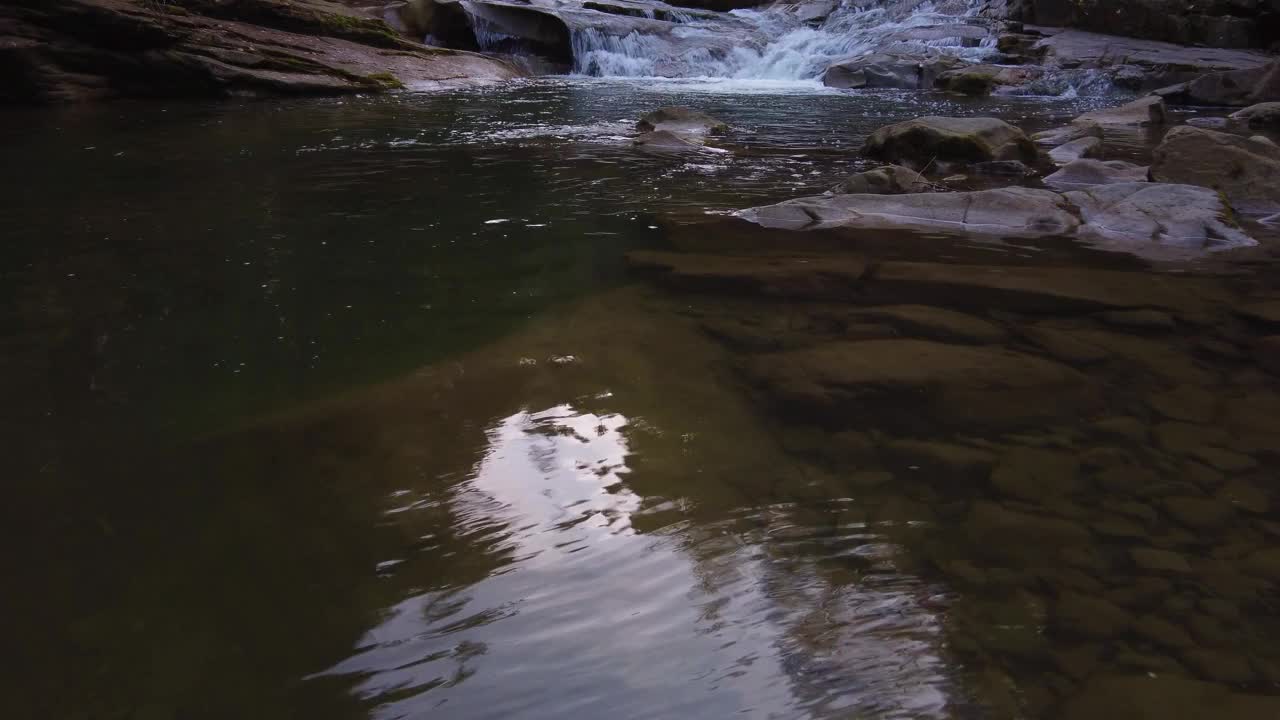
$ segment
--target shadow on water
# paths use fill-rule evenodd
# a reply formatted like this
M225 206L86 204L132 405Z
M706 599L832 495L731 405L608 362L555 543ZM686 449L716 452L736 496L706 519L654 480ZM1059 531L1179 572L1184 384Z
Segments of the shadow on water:
M696 87L558 81L444 96L218 106L156 104L5 116L24 175L3 178L3 373L7 475L4 629L18 657L0 695L10 717L167 718L670 717L1125 717L1127 697L1173 697L1170 714L1223 706L1231 717L1273 717L1274 570L1274 381L1250 354L1266 320L1237 313L1280 293L1263 266L1220 264L1158 274L1144 262L1059 241L956 243L940 237L808 235L802 242L696 215L819 192L862 165L845 154L873 128L903 115L995 112L1037 127L1074 114L1076 105L1006 97L984 105L938 97L814 93L798 96L699 94ZM739 153L680 159L637 156L625 140L632 119L655 104L698 103L739 127ZM686 253L654 286L626 282L624 253L638 247ZM883 379L843 376L870 342L900 342ZM971 366L967 374L942 366L938 385L909 373L940 345ZM738 256L734 274L680 266L691 252ZM955 273L975 267L1014 278L997 288ZM902 274L927 265L952 268L944 280ZM777 272L820 257L821 276ZM1110 303L1157 312L1109 316Z

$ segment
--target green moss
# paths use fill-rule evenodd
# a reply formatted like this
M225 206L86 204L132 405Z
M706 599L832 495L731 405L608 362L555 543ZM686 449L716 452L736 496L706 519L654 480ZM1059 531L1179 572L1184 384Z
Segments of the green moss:
M404 89L404 83L391 73L383 72L365 76L364 80L377 85L385 89Z

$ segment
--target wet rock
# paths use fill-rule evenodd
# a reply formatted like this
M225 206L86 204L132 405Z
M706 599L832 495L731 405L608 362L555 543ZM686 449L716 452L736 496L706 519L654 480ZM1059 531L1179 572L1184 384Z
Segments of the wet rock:
M1160 95L1177 104L1221 106L1246 106L1280 100L1280 60L1267 65L1205 74L1191 81L1156 91Z
M944 479L963 478L978 480L986 477L995 461L995 455L982 449L947 442L905 439L890 440L883 448L885 454L915 471L927 474L932 480L940 477Z
M1245 571L1253 575L1275 582L1280 582L1280 547L1272 547L1259 550L1246 557L1243 561L1242 566Z
M1150 175L1156 182L1198 185L1222 192L1237 210L1248 213L1266 213L1280 210L1280 148L1234 135L1184 126L1171 129L1154 152Z
M1070 142L1088 138L1094 138L1100 141L1103 137L1103 129L1098 123L1083 121L1066 126L1036 133L1031 136L1033 142L1037 145L1049 147L1059 147Z
M1230 115L1230 119L1245 123L1251 128L1280 128L1280 101L1261 103L1247 107Z
M1253 356L1258 365L1273 374L1280 375L1280 334L1260 339L1254 346Z
M973 347L906 339L830 343L812 348L763 356L753 363L749 374L763 393L781 407L847 423L861 418L867 421L923 429L939 424L996 425L1073 413L1098 401L1092 384L1077 371L1045 360L995 347Z
M1227 118L1205 117L1194 117L1187 120L1186 124L1194 127L1218 130L1226 129L1230 126L1230 122Z
M1070 453L1034 448L1016 448L1003 455L991 476L991 483L1001 493L1019 499L1034 502L1057 496L1069 494L1080 487L1079 473L1080 467L1078 460Z
M405 88L427 90L493 83L523 75L513 65L473 53L431 48L400 38L388 24L354 8L320 0L285 2L138 2L119 0L67 0L59 2L6 3L0 6L0 22L6 42L0 43L6 81L0 97L22 103L52 103L130 97L195 97L333 95L386 92Z
M1160 125L1167 123L1167 109L1163 100L1155 96L1147 96L1118 107L1085 113L1074 120L1072 124L1096 124L1102 126L1127 126Z
M1054 623L1062 632L1098 640L1107 640L1120 634L1132 623L1132 616L1125 610L1103 599L1075 592L1067 592L1062 595L1054 606Z
M1194 423L1209 423L1216 415L1218 401L1215 395L1202 387L1191 385L1181 385L1171 390L1150 394L1147 399L1148 405L1155 411L1166 418Z
M1176 328L1176 322L1169 313L1156 310L1132 310L1128 311L1112 311L1101 313L1097 317L1109 325L1140 330L1172 330Z
M1045 54L1047 63L1058 62L1086 68L1110 68L1118 64L1140 68L1150 77L1165 84L1194 78L1205 73L1258 66L1268 61L1267 54L1254 50L1225 49L1186 46L1197 39L1185 34L1189 30L1184 19L1166 23L1169 11L1143 3L1104 2L1086 6L1061 0L1035 0L1036 8L1053 3L1056 13L1043 18L1038 11L1035 16L1039 25L1072 26L1041 39L1032 48ZM1143 31L1123 30L1124 25L1117 25L1118 16L1145 28L1146 39L1141 39ZM1091 14L1091 20L1082 20L1072 15L1080 12ZM1186 8L1179 6L1177 12L1181 15ZM1098 32L1086 32L1081 26Z
M1134 548L1130 550L1130 555L1134 563L1138 568L1147 572L1162 574L1186 574L1191 573L1192 569L1185 556L1171 551L1152 548Z
M958 162L967 163L994 160L1016 160L1033 163L1037 157L1035 147L1021 130L1003 121L993 118L959 118L930 116L898 123L878 129L868 139L863 149L866 155L888 161L922 167L931 162Z
M1026 327L1021 330L1022 335L1054 358L1075 365L1085 365L1094 364L1105 360L1112 354L1103 347L1075 337L1071 332L1045 327Z
M1237 313L1249 320L1269 325L1280 327L1280 300L1270 300L1245 305L1236 309Z
M637 130L642 133L666 132L679 135L691 136L708 135L720 135L728 132L728 125L722 121L704 113L685 107L672 106L660 108L641 117L636 126Z
M1016 557L1028 553L1034 554L1042 552L1044 546L1059 547L1087 544L1091 536L1088 530L1080 524L1071 521L1016 511L994 502L981 500L975 502L965 522L965 530L970 538L981 546L977 550L984 554L1000 557Z
M1199 446L1190 449L1188 454L1195 458L1216 469L1229 473L1246 471L1257 467L1258 462L1250 456L1215 447Z
M1210 498L1184 497L1171 497L1164 499L1162 503L1166 512L1184 526L1196 530L1209 530L1223 528L1231 521L1234 515L1233 508L1229 504Z
M1188 720L1201 720L1205 718L1231 718L1235 720L1265 720L1280 716L1280 697L1236 693L1224 686L1189 679L1175 674L1157 673L1147 675L1097 675L1088 680L1078 693L1067 700L1060 716L1061 720Z
M890 485L893 481L895 476L892 473L884 471L857 471L849 474L845 476L845 480L849 486L861 490L868 490Z
M1236 479L1229 482L1221 488L1216 496L1218 500L1240 510L1256 514L1265 514L1270 508L1270 502L1267 494L1255 485L1243 480Z
M700 139L693 136L678 134L665 129L641 134L634 139L633 144L636 148L644 152L662 155L669 154L678 154L705 151L705 145Z
M1146 441L1148 433L1146 425L1136 418L1130 417L1105 418L1097 421L1092 426L1097 430L1107 434L1121 437L1140 444Z
M939 74L961 64L959 60L939 53L919 54L885 52L834 62L823 74L823 85L843 89L882 88L911 89L925 89L932 88Z
M1248 658L1238 652L1192 647L1182 649L1179 655L1180 659L1197 674L1209 680L1236 685L1243 685L1252 682L1256 677Z
M938 76L935 85L940 89L965 95L978 96L988 95L997 87L1023 85L1043 75L1043 70L1036 66L1006 66L981 64L945 71Z
M1185 630L1160 617L1153 615L1145 615L1134 622L1133 629L1138 636L1158 646L1170 649L1182 649L1194 647L1195 643L1190 634Z
M1065 199L1049 191L1017 187L964 193L930 193L903 195L841 195L798 199L742 211L739 216L767 227L794 230L809 230L835 228L878 229L895 229L1020 237L1050 234L1070 235L1076 231L1079 222Z
M990 161L972 164L968 167L969 171L975 175L985 176L1019 178L1034 174L1032 169L1020 161L1006 160L1004 161Z
M934 190L933 186L917 171L897 165L889 165L852 175L843 182L832 189L835 194L896 194L930 192Z
M1058 165L1065 165L1074 161L1087 158L1096 158L1101 156L1103 151L1103 142L1099 137L1091 136L1086 136L1064 143L1050 150L1048 154L1051 160Z
M1099 185L1122 183L1148 182L1148 168L1131 163L1117 160L1105 161L1093 159L1079 159L1067 163L1060 169L1044 178L1044 183L1050 187L1061 190L1077 190Z
M887 322L908 335L932 339L973 344L988 344L1001 342L1008 336L1003 328L989 321L964 313L926 305L891 305L858 312L856 316Z
M1173 257L1190 256L1227 249L1256 245L1256 241L1236 226L1229 208L1218 193L1196 186L1137 182L1101 185L1065 193L1065 197L1077 207L1084 222L1078 235L1096 244L1148 255Z

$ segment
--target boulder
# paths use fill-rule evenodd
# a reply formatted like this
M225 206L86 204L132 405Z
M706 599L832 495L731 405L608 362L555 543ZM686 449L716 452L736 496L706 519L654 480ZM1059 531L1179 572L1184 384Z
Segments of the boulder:
M933 161L944 163L957 162L977 162L993 160L1015 160L1034 163L1036 156L1035 146L1021 130L1003 121L993 118L924 117L898 123L878 129L867 140L862 152L871 157L921 168Z
M965 427L1014 425L1033 419L1068 417L1096 406L1099 396L1093 383L1078 371L1048 360L994 346L955 345L914 339L892 339L855 342L834 342L810 348L766 355L752 362L747 372L753 383L770 402L782 410L845 425L868 423L918 432L936 429L939 424Z
M1246 123L1250 128L1280 128L1280 101L1261 103L1247 107L1230 115L1230 119Z
M1236 210L1247 213L1267 214L1280 210L1280 149L1272 144L1214 131L1182 126L1171 129L1154 152L1151 176L1156 182L1183 183L1203 186L1222 192Z
M1057 147L1076 140L1091 137L1101 140L1103 136L1103 131L1100 125L1094 122L1078 121L1070 125L1036 133L1031 136L1034 143L1041 146L1050 147Z
M766 227L793 230L807 230L839 227L865 229L903 229L933 232L1027 237L1051 234L1068 235L1074 233L1079 223L1069 204L1059 195L1050 191L1017 187L965 193L924 193L904 195L883 195L857 194L804 198L742 211L737 215Z
M1064 143L1050 150L1048 154L1051 160L1058 165L1065 165L1073 161L1088 158L1096 158L1102 155L1103 143L1099 137L1093 136L1085 136Z
M823 75L823 84L829 87L844 89L880 88L909 89L927 89L933 87L938 75L961 64L959 60L949 56L938 54L874 53L838 61L829 66Z
M1160 97L1147 96L1118 107L1105 109L1086 113L1076 118L1072 124L1111 126L1161 125L1167 123L1167 109L1164 101Z
M1157 90L1156 94L1175 104L1217 106L1246 106L1263 103L1280 101L1280 60L1267 65L1205 74L1193 80Z
M1197 186L1138 182L1103 185L1065 193L1066 197L1078 208L1083 222L1079 235L1092 243L1152 256L1182 257L1253 245L1257 242L1239 229L1232 220L1230 209L1219 194Z
M635 127L641 133L651 133L657 131L666 131L674 134L695 136L708 135L720 135L728 132L728 125L722 121L704 113L685 107L663 107L642 116Z
M1148 174L1148 168L1117 160L1107 161L1088 159L1081 159L1068 163L1056 172L1045 177L1043 182L1050 187L1061 190L1079 189L1099 185L1119 183L1146 182Z
M1274 696L1239 693L1226 686L1194 680L1178 674L1150 672L1132 675L1096 674L1067 699L1058 718L1068 720L1199 720L1205 718L1231 718L1235 720L1267 720L1280 716L1280 697Z
M676 133L668 130L658 130L641 134L634 139L633 144L636 148L644 152L659 154L674 154L703 151L705 146L698 138Z
M935 82L935 86L946 91L967 95L980 96L990 94L996 87L1022 85L1041 76L1044 72L1041 68L1034 66L1005 66L984 64L949 70L940 74Z
M852 175L839 185L832 188L832 192L839 194L901 194L933 191L932 187L919 172L897 165L888 165Z

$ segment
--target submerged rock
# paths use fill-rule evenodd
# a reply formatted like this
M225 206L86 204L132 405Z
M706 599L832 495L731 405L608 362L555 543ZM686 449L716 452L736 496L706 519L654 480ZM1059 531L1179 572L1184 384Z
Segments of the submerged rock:
M897 165L888 165L855 174L836 187L832 188L832 192L840 194L897 194L927 192L932 191L933 187L919 172Z
M993 118L957 118L932 116L905 121L877 129L868 139L863 149L864 154L879 159L922 167L930 163L975 162L994 160L1015 160L1032 163L1036 158L1036 148L1021 130L1003 121Z
M939 340L977 344L1000 343L1008 335L1000 326L978 317L948 309L924 305L891 305L860 312L858 316L887 322L907 334Z
M728 125L722 121L704 113L685 107L672 106L660 108L641 117L636 126L637 130L643 133L662 131L682 135L719 135L728 132Z
M1272 144L1214 131L1182 126L1171 129L1154 152L1151 176L1155 181L1199 185L1222 192L1236 209L1248 213L1270 213L1280 209L1280 149Z
M1280 716L1280 697L1238 693L1226 686L1203 682L1175 674L1152 672L1132 675L1096 675L1087 681L1079 691L1068 698L1060 716L1061 720L1098 720L1114 718L1164 720L1201 720L1205 718L1231 718L1235 720L1267 720Z
M1148 168L1117 160L1106 161L1090 159L1080 159L1069 162L1056 172L1045 177L1043 182L1053 188L1063 190L1079 189L1092 186L1120 183L1147 182Z
M636 137L633 144L642 151L659 154L675 154L689 152L697 152L705 149L704 143L698 138L665 130L659 130L644 133Z
M1085 136L1064 143L1050 150L1048 154L1051 160L1058 165L1064 165L1076 160L1099 157L1102 153L1103 145L1101 138L1094 136Z
M863 421L909 429L920 429L941 425L1000 425L1070 415L1097 403L1096 389L1085 376L1067 366L994 346L973 346L904 339L830 343L811 348L762 356L751 365L748 373L756 387L778 407L848 424Z
M1080 487L1079 472L1081 463L1073 453L1037 448L1015 448L1002 457L992 474L990 480L995 489L1004 494L1020 500L1038 502L1073 492Z
M879 88L910 89L925 89L933 87L938 75L947 70L959 66L962 62L952 57L939 54L918 54L885 52L866 55L835 62L823 73L823 84L829 87L844 89Z

